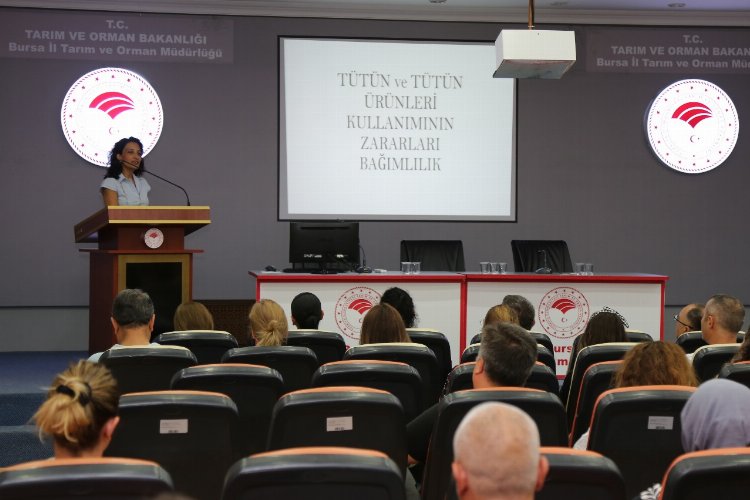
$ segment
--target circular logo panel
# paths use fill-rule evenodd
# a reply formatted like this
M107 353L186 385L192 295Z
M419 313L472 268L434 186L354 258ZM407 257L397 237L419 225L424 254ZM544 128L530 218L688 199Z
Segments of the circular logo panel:
M538 318L542 328L550 335L562 339L572 338L583 332L589 319L589 305L584 295L576 289L568 287L558 287L548 292L542 299L538 308Z
M723 163L731 153L737 141L739 125L737 111L731 99L721 88L707 81L692 79L675 82L662 91L651 104L647 113L645 125L648 140L656 156L667 166L678 171L691 174L707 172Z
M77 80L69 89L64 99L61 111L61 120L63 132L68 142L78 155L90 162L100 166L108 166L109 161L108 154L116 142L125 137L136 137L142 141L144 157L153 149L161 134L163 123L163 113L161 103L153 87L141 76L128 70L119 68L102 68L88 73Z
M361 329L362 320L364 316L375 304L379 303L381 296L378 292L371 288L367 287L354 287L344 292L337 301L335 308L335 320L338 327L343 334L348 337L355 340L359 340Z

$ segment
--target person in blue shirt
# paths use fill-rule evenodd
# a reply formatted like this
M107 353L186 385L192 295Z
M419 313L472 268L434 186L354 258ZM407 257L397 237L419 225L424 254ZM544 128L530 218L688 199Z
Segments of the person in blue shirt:
M141 141L133 136L118 141L109 153L110 165L101 184L100 189L105 206L130 205L149 205L148 194L150 186L146 179L142 177L145 167L143 157L143 147Z

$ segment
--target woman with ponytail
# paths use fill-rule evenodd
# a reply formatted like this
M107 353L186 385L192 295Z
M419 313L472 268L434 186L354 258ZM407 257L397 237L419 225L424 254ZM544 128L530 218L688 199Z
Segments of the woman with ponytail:
M261 299L252 306L249 316L252 337L255 341L255 345L260 346L277 346L286 344L288 333L288 325L284 311L279 304L269 299Z
M104 365L86 361L79 361L55 377L46 400L32 418L39 429L40 437L45 435L53 437L55 458L91 457L101 457L111 440L113 432L119 421L118 413L119 393L115 379Z

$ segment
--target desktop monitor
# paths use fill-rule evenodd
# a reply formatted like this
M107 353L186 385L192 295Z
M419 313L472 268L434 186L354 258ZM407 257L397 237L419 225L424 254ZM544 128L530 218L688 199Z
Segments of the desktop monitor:
M296 265L316 264L320 269L337 269L348 270L359 264L359 223L355 222L290 222L289 262Z

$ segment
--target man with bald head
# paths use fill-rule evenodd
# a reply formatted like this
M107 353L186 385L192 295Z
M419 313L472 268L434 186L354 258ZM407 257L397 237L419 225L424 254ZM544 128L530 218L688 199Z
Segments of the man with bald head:
M453 439L454 459L452 470L460 500L532 500L536 491L541 490L549 467L547 459L540 454L540 440L538 430L533 420L523 411L513 406L498 402L487 402L477 406L468 412L457 429Z
M690 331L701 331L701 321L704 309L704 304L692 303L682 308L678 314L674 316L675 322L675 338L676 338Z
M701 328L704 340L709 344L729 344L736 343L737 334L742 328L744 322L745 312L743 303L738 299L729 295L723 294L718 294L711 297L706 304L701 321Z

